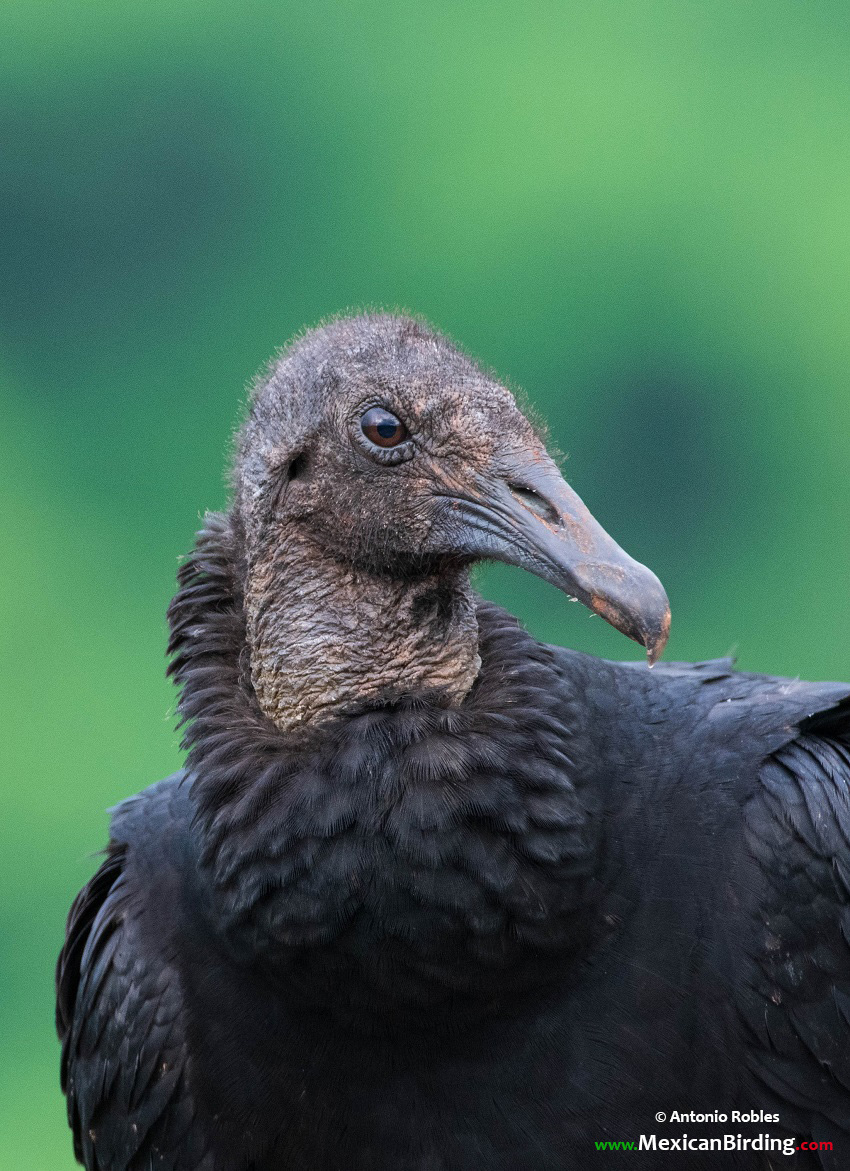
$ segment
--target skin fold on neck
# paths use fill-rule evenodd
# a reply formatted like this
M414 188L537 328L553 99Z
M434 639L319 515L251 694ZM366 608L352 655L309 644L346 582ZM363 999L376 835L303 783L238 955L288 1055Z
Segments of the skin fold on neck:
M307 538L291 532L252 558L248 566L245 601L252 684L262 711L282 731L325 720L360 705L424 691L442 692L448 705L459 705L468 693L480 669L475 603L466 568L453 567L406 581L380 577L335 560Z

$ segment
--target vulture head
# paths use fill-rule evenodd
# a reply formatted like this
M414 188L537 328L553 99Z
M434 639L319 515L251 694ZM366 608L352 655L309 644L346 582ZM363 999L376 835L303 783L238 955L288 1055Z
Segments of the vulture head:
M490 558L523 567L576 598L646 648L650 664L663 652L671 617L665 592L654 574L626 554L600 526L562 476L538 434L505 387L442 336L415 320L387 314L337 320L306 334L285 351L258 382L236 448L232 521L238 535L251 681L262 710L283 730L407 693L426 691L452 706L461 703L475 683L479 667L475 599L467 582L470 565Z

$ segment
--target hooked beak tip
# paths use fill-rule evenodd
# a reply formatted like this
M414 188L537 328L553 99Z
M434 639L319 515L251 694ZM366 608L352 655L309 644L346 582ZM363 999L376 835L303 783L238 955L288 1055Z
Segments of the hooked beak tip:
M663 653L669 637L671 621L671 610L660 584L655 582L663 598L663 604L652 614L654 607L650 604L643 607L622 607L610 598L598 592L592 592L589 600L591 610L602 617L610 624L645 647L649 667L654 666Z
M671 621L671 613L668 605L662 619L658 631L653 635L648 636L644 641L649 669L653 667L663 654L669 637Z

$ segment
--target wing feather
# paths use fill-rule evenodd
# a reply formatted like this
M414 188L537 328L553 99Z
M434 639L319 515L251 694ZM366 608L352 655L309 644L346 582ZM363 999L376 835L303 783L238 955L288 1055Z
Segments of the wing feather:
M70 911L65 942L57 965L57 1027L62 1045L62 1078L77 1158L90 1171L147 1171L152 1166L167 1171L211 1171L213 1162L189 1087L189 1059L185 1037L179 976L173 959L151 948L142 929L144 902L134 897L127 871L127 848L113 845L98 872L77 897Z
M838 729L838 736L804 733L772 755L761 768L762 792L747 805L748 844L763 878L756 916L748 994L740 1002L752 1029L751 1068L761 1083L771 1089L781 1103L780 1111L792 1126L802 1126L812 1135L850 1134L850 885L850 736Z

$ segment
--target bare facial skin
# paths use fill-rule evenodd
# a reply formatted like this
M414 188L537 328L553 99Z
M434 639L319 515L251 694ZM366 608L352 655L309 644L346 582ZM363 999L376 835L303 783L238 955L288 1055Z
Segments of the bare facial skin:
M441 692L447 704L461 704L475 680L480 664L473 596L466 560L426 553L422 564L412 565L426 550L439 494L452 480L463 484L474 467L486 466L498 441L498 419L515 413L514 423L529 440L533 431L503 387L489 381L468 359L412 322L387 318L361 340L356 321L334 323L324 337L309 336L278 365L256 397L242 443L237 482L249 533L245 600L253 686L263 710L282 731L369 702L427 690ZM363 440L360 419L373 403L394 411L407 427L416 454L400 463L392 448L373 452ZM286 483L286 471L296 455L302 457L294 478ZM262 431L264 452L259 460L256 441Z
M539 437L507 389L439 334L408 318L380 315L339 320L309 333L291 346L258 383L239 439L234 471L234 525L242 540L243 582L251 681L262 710L283 731L406 694L432 692L448 705L462 704L480 669L475 603L467 572L476 559L495 558L525 567L576 596L647 647L651 661L661 652L669 619L666 597L653 574L626 556L602 530L562 478ZM386 438L376 429L374 419L383 420Z

